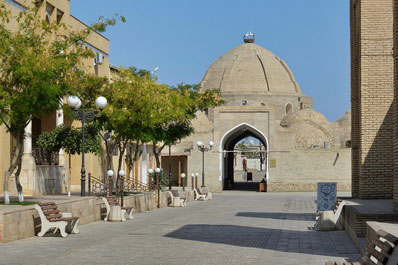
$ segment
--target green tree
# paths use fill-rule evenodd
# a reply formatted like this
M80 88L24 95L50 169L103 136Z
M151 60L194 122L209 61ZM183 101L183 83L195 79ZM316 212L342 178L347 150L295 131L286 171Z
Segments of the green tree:
M81 138L82 132L80 127L79 129L69 126L60 125L53 130L49 132L43 132L38 138L37 142L40 147L49 152L58 152L62 149L68 154L69 162L69 186L71 179L71 156L75 154L80 154L82 149L82 140ZM92 125L85 126L85 153L91 153L98 154L102 151L101 140L98 133L97 129ZM70 186L68 191L70 194Z
M150 141L148 133L149 129L157 122L163 118L159 113L164 113L166 109L171 109L172 107L167 94L169 90L167 86L157 84L150 74L146 71L131 67L126 69L120 68L118 76L114 82L104 90L104 95L108 100L108 106L104 111L104 115L99 120L104 131L112 132L111 140L117 145L119 151L118 166L118 172L121 170L123 158L126 152L126 147L133 145L133 152L128 152L126 159L130 162L129 166L132 167L134 162L138 159L141 154L139 148L141 144ZM111 158L111 153L107 151L107 156Z
M78 32L69 30L65 24L48 23L39 16L37 8L27 8L26 11L22 11L14 18L5 6L1 4L0 9L0 124L4 125L9 133L16 139L16 150L11 160L10 166L5 173L4 180L5 201L9 202L8 187L9 178L16 169L15 176L18 193L22 196L23 189L19 180L21 170L23 147L24 129L34 117L39 117L49 114L57 109L64 96L72 91L71 82L75 77L76 73L81 73L83 68L82 61L86 58L93 57L94 53L84 46L84 42L93 30L104 31L108 25L113 25L116 20L101 18L98 23L84 30ZM10 30L10 20L16 21L17 26L14 30Z
M82 133L81 128L76 128L69 126L64 127L62 124L53 130L49 132L44 132L40 134L37 141L38 145L45 150L49 152L58 152L62 149L67 153L71 155L80 154L82 149L81 147L82 143L81 137ZM85 128L85 152L98 154L102 151L101 142L97 129L92 125L86 125Z
M221 105L223 102L220 97L219 90L212 90L200 91L200 87L201 86L181 83L175 87L171 87L169 92L171 101L172 109L168 109L166 113L161 113L163 119L160 119L159 122L155 123L150 133L151 140L153 144L153 150L155 157L157 167L160 167L160 155L165 146L170 146L175 144L192 134L194 131L191 121L196 118L197 111L205 111L209 108ZM159 148L156 147L160 144Z

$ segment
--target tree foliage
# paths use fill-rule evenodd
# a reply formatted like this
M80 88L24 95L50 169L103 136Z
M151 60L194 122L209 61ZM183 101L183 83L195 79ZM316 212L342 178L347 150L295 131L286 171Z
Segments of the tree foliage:
M82 133L81 128L76 128L69 126L64 127L63 125L57 127L53 130L49 132L43 132L38 138L37 142L40 147L47 151L52 152L59 152L60 149L64 149L65 152L72 155L76 154L80 154L82 149ZM98 154L102 151L101 140L96 129L93 125L86 125L85 128L85 153L91 153Z
M150 134L153 145L153 149L155 156L157 167L160 167L160 161L159 157L162 150L166 145L173 145L195 132L191 122L195 119L198 111L205 111L209 108L221 105L223 102L220 96L219 90L209 90L201 91L200 87L201 86L181 83L175 87L171 87L170 92L172 101L171 102L173 107L171 111L167 113L164 113L162 122L155 123ZM155 148L160 142L161 144L160 148Z
M95 24L81 31L73 31L66 25L56 21L50 23L41 17L39 13L40 6L32 8L28 7L14 17L4 4L0 6L0 125L4 125L15 139L17 144L16 151L12 157L9 169L5 172L4 183L5 196L8 196L8 178L18 168L15 174L18 193L22 193L22 187L19 182L19 176L21 169L24 129L34 117L39 118L56 110L65 95L72 92L72 80L76 80L77 76L81 76L84 69L83 60L95 56L84 44L86 40L93 31L103 31L109 26L113 25L116 20L102 18ZM16 27L11 24L16 22Z
M119 151L118 172L121 168L124 154L128 145L134 145L134 153L129 152L128 156L134 155L134 157L127 157L127 161L132 162L139 158L136 156L141 154L138 150L141 143L150 141L148 133L155 122L160 122L163 118L161 114L172 108L168 93L169 89L167 85L158 85L147 71L141 70L132 67L127 69L120 68L116 80L109 86L104 89L104 95L108 100L108 106L104 111L103 115L99 120L102 130L112 132L112 140L117 144Z

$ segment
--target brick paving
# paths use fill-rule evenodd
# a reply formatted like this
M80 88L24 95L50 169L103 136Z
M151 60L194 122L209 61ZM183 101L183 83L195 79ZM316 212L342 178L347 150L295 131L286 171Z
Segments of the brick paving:
M360 255L344 231L318 232L309 229L314 225L315 193L265 193L233 191L215 195L213 200L205 202L194 202L183 208L168 208L137 214L133 220L122 223L113 223L97 222L82 226L80 235L71 235L64 239L59 237L31 238L0 245L0 264L153 264L312 264L324 264L326 260L347 261L359 260Z

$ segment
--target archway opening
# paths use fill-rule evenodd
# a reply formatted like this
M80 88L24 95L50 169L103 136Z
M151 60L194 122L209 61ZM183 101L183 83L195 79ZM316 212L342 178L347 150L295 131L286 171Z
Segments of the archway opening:
M222 164L223 188L225 190L233 189L236 190L257 190L260 182L264 179L268 179L268 142L265 136L255 128L247 124L243 124L227 132L222 139L222 151L223 155Z

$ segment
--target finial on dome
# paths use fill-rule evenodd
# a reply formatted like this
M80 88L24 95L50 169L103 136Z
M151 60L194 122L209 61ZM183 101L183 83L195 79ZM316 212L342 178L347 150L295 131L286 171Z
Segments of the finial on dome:
M255 38L253 33L250 31L251 32L247 32L244 36L243 39L245 44L246 43L254 43Z

